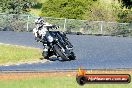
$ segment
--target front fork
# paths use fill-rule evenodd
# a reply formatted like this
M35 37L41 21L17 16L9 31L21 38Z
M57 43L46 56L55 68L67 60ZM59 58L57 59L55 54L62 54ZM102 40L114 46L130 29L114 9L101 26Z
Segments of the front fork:
M49 44L43 44L44 48L43 49L43 53L47 56L49 57L55 55L54 51L51 49L49 48L52 48L47 45Z
M42 55L46 58L48 57L48 48L47 44L43 44L43 51Z
M48 45L47 44L43 44L44 48L43 49L44 52L48 52Z

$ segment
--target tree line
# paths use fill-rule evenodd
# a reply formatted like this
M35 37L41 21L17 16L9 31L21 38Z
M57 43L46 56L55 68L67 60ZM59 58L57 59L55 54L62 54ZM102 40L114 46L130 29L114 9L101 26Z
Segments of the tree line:
M132 20L132 0L48 0L44 3L39 2L39 0L0 0L0 12L4 13L21 14L29 14L30 12L30 8L39 9L41 9L41 13L40 16L47 16L63 18L76 19L91 20L110 21L127 22L131 22ZM109 2L110 1L112 2Z

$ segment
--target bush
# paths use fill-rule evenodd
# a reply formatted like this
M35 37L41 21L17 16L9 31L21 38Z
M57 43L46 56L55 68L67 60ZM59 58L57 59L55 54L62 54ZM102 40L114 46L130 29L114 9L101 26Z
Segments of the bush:
M93 0L88 0L90 1L84 0L51 0L47 1L47 2L43 4L41 16L47 16L60 17L72 19L84 19L83 16L85 14L86 8L88 4L89 3L87 2L92 3Z
M118 18L118 22L123 22L121 23L127 22L131 23L132 21L132 9L128 9L124 7L125 8L121 9L118 15L119 19Z
M42 3L37 3L33 5L32 8L37 9L41 9L42 7Z
M42 5L42 11L41 16L49 16L61 18L78 19L92 20L99 21L110 21L127 22L131 22L132 19L131 12L132 14L131 9L123 10L125 9L121 6L123 5L121 2L110 0L109 1L105 0L50 0L46 2Z
M121 8L121 4L119 3L109 2L105 2L101 0L99 0L95 2L90 6L89 6L85 14L85 18L88 20L95 20L98 21L96 20L101 21L116 21L118 18L118 13Z

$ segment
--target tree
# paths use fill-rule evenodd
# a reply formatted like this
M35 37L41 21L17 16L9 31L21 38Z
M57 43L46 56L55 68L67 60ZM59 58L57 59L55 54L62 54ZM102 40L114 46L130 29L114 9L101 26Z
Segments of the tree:
M61 17L73 19L84 19L82 15L84 15L86 10L87 5L91 3L92 3L93 0L88 0L90 1L84 0L51 0L47 1L47 2L43 4L41 16L46 16Z
M28 9L32 4L30 0L0 0L1 13L2 12L3 12L15 14L25 13L29 11Z
M129 8L132 8L132 0L122 0L123 5Z
M96 20L103 21L117 21L118 19L118 14L121 8L121 4L120 3L116 3L112 2L110 3L99 0L95 2L90 6L89 6L85 14L85 18L87 18L89 20L93 20L98 21Z

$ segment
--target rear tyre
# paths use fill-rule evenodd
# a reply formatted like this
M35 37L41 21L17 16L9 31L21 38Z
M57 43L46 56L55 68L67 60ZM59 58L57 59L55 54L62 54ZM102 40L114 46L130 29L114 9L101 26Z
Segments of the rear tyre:
M62 52L61 48L60 48L56 43L53 47L55 51L63 60L64 61L69 61L69 60L66 55Z

